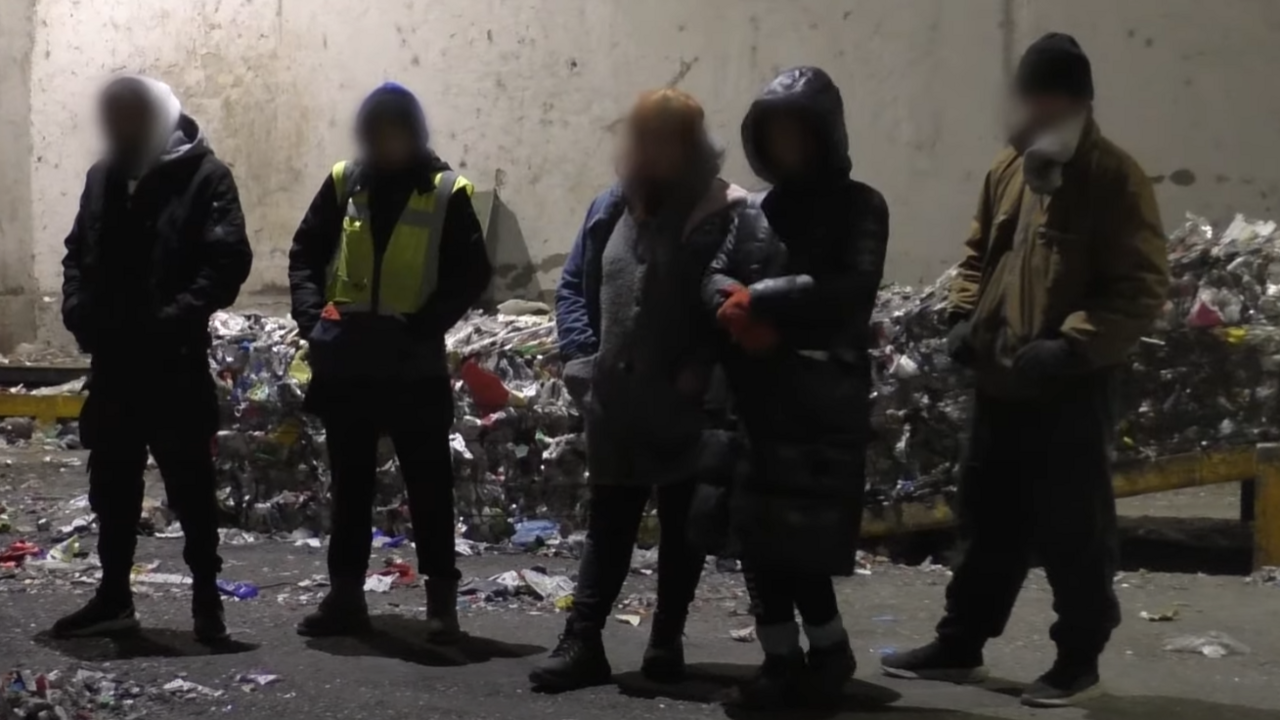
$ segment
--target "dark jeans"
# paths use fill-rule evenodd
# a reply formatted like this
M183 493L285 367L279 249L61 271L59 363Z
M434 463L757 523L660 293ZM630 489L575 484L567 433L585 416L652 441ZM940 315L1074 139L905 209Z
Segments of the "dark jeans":
M748 569L745 578L752 605L752 611L758 625L773 625L793 622L797 610L806 625L821 626L831 622L839 613L832 577L818 575L783 573L756 573Z
M99 520L98 551L103 570L102 590L109 594L128 595L144 495L144 474L150 450L163 476L168 505L175 513L185 535L183 558L197 581L212 582L223 567L217 551L219 542L215 471L211 443L217 427L217 398L202 356L199 363L186 368L160 369L147 377L95 371L81 419L82 438L91 451L89 461L89 503Z
M580 566L572 618L575 626L601 629L605 624L630 570L632 554L643 513L654 489L647 486L592 485L586 544ZM705 556L692 548L688 531L688 521L695 485L691 480L657 488L658 516L661 531L658 566L657 614L663 622L680 623L686 617L700 578Z
M405 485L413 528L420 573L430 579L459 580L460 574L456 567L452 454L449 438L453 393L448 380L441 377L411 394L422 402L389 402L384 407L357 400L333 403L322 416L326 432L331 469L332 531L328 554L329 573L333 582L359 583L367 573L372 539L372 511L376 495L377 445L384 432L391 436Z
M1107 372L1071 380L1049 400L1015 402L979 395L975 402L972 431L960 485L961 532L965 547L946 592L946 612L937 629L940 640L979 645L1002 633L1035 555L1042 563L1053 591L1056 619L1050 634L1062 655L1092 660L1101 653L1121 618L1112 583L1119 557L1110 457L1115 425L1115 377Z

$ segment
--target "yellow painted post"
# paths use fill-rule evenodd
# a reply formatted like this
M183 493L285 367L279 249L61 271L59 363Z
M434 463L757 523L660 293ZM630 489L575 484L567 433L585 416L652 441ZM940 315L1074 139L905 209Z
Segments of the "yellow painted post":
M1254 537L1254 569L1280 566L1280 444L1270 443L1257 446L1253 533Z

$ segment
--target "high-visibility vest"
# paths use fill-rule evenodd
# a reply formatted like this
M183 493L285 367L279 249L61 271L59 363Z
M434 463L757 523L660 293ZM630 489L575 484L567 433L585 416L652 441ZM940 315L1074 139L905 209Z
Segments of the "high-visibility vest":
M435 189L425 193L415 191L408 200L378 266L369 215L369 191L357 186L351 193L348 186L356 167L355 163L341 162L334 166L332 174L339 202L347 202L341 239L327 272L326 300L345 312L375 312L382 315L407 316L419 310L435 290L438 280L441 238L450 197L457 191L465 191L470 197L474 185L453 171L439 172L434 178Z

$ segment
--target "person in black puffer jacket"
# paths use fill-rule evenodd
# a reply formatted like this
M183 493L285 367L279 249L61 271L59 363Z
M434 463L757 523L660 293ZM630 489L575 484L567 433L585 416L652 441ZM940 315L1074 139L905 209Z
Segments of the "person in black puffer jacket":
M852 179L841 93L828 75L818 68L802 67L782 72L753 104L742 125L743 146L754 172L774 187L754 197L738 230L710 266L704 285L704 298L735 343L724 365L751 450L751 469L734 489L730 507L766 659L757 677L742 688L742 701L749 705L788 705L804 698L833 703L855 668L848 638L836 604L832 576L853 574L861 518L870 407L869 323L883 271L888 235L888 208L879 191ZM801 650L795 612L800 611L809 645L808 658Z

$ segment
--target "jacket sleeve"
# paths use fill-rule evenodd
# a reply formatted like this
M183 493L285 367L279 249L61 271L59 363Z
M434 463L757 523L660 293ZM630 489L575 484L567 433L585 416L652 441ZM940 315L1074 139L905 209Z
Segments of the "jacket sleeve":
M459 191L452 194L448 206L441 240L437 289L411 321L421 332L432 335L444 335L479 301L488 287L493 275L493 268L488 256L481 225L468 192Z
M309 337L319 320L325 304L326 271L341 239L342 212L338 205L337 192L332 176L327 176L295 233L289 255L288 273L291 297L291 313L303 338Z
M596 354L599 345L596 331L591 322L585 285L585 274L587 263L587 230L590 219L597 214L602 203L602 196L596 198L592 203L574 241L569 255L564 266L555 294L555 310L559 350L563 360L567 361Z
M84 225L92 180L90 175L81 196L79 207L71 230L65 241L65 252L62 262L63 271L62 300L62 317L65 328L71 333L82 351L93 353L92 342L85 315L86 306L82 293L81 249L84 238Z
M190 289L176 297L174 301L161 315L162 320L181 319L206 319L215 312L231 306L237 298L241 287L248 277L252 264L252 250L247 235L245 221L236 185L230 169L219 163L209 176L210 187L204 199L208 204L199 247L199 268Z
M988 240L991 234L993 207L992 197L993 189L993 177L996 171L994 167L985 179L977 209L971 223L969 232L964 244L964 256L956 268L956 274L950 285L949 293L948 314L960 316L969 316L976 307L980 292Z
M750 285L752 315L779 323L779 330L786 334L790 320L811 328L832 328L844 325L855 308L865 309L869 318L883 275L889 232L889 211L883 195L867 187L868 194L854 222L844 265L841 269L810 275L794 275L765 279Z
M1097 368L1123 362L1145 333L1149 331L1163 310L1170 282L1166 245L1158 208L1151 183L1135 163L1103 194L1114 204L1109 212L1101 213L1108 222L1093 239L1092 262L1095 286L1084 307L1068 316L1061 327L1061 332Z

